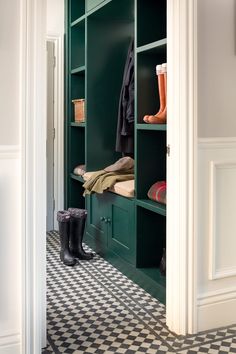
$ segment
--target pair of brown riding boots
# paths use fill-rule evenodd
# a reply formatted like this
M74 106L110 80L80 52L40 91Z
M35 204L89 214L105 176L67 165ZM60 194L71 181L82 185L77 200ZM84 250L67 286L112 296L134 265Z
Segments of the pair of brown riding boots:
M158 86L160 102L160 107L158 112L154 115L145 115L143 119L146 123L153 124L166 124L167 118L167 65L165 62L164 64L156 66L156 73L158 80Z

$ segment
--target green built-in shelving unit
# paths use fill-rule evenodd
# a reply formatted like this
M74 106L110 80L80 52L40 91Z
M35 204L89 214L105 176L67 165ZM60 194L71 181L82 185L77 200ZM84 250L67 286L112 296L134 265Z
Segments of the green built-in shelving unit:
M165 303L165 277L160 275L159 267L166 236L166 206L147 199L147 192L151 185L157 181L166 179L166 137L167 125L147 124L143 122L143 115L156 113L159 105L157 82L155 71L156 65L166 62L167 49L166 26L166 0L77 0L66 0L65 80L66 84L65 111L65 207L86 207L88 211L86 242L116 267L158 299ZM83 178L73 174L74 167L85 163L87 171L95 171L115 162L121 155L115 151L116 130L119 99L126 57L131 38L135 38L135 198L125 198L110 192L83 198ZM85 123L74 123L74 107L71 100L85 98Z

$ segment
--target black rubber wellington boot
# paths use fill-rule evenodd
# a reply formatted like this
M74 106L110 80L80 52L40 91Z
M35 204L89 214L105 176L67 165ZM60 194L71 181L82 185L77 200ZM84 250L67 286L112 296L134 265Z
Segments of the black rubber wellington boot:
M66 211L58 211L57 214L57 218L59 226L59 230L60 238L61 245L60 258L63 263L68 266L74 266L76 263L76 259L72 255L69 248L70 227L70 213Z
M82 260L89 260L93 258L95 254L85 252L82 245L86 220L87 216L87 212L85 209L69 208L68 211L69 212L71 217L70 220L70 250L72 255L76 258L78 258Z

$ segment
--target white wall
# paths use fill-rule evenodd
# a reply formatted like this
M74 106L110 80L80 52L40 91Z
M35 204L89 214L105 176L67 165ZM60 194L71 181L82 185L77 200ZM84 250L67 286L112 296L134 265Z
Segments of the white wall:
M20 114L19 99L19 70L20 66L19 59L20 37L20 2L17 0L11 0L7 1L0 1L0 113L0 282L1 286L0 295L0 354L20 354L21 309L21 245L20 200L21 186L19 136L19 118Z
M64 33L64 0L47 0L47 34L58 34L63 35Z
M199 139L198 160L198 280L197 288L198 294L198 331L230 324L235 322L236 316L236 267L235 246L236 224L235 220L236 200L235 184L236 174L236 0L197 0L198 6L198 132Z
M10 0L8 1L0 1L0 77L0 122L1 126L0 133L0 145L4 145L19 144L19 96L18 92L19 88L19 31L19 0Z
M198 67L199 73L198 87L199 87L198 93L199 103L198 107L199 113L199 137L229 137L236 136L236 40L236 4L235 0L197 0L198 6L198 57L199 63Z

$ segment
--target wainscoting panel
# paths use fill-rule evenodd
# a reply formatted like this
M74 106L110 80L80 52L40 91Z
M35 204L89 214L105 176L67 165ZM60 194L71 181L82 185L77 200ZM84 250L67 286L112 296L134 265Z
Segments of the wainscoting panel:
M236 276L236 259L235 255L236 245L236 138L199 139L198 183L198 294L198 330L202 330L231 324L236 321L236 294L235 290Z
M20 155L18 146L0 146L0 231L0 282L1 286L0 297L0 354L16 354L20 353L20 332L21 292L21 233L20 212L21 194Z

